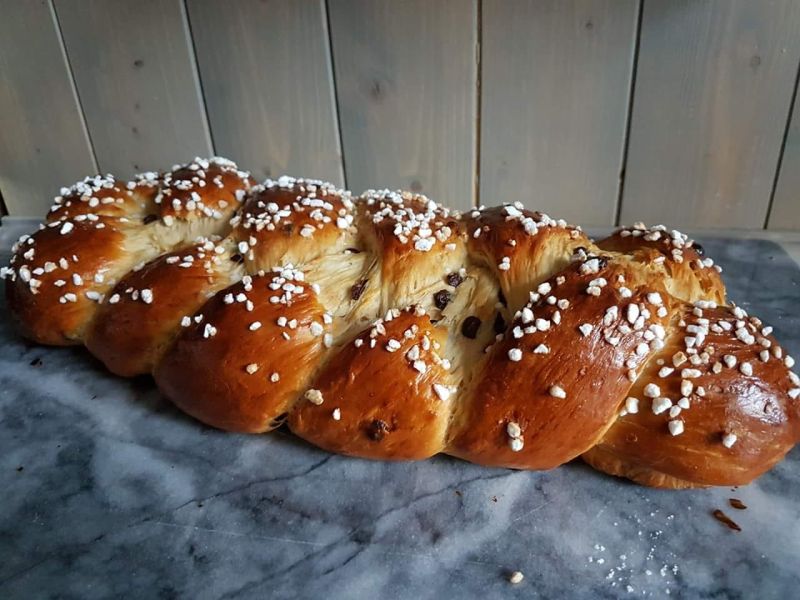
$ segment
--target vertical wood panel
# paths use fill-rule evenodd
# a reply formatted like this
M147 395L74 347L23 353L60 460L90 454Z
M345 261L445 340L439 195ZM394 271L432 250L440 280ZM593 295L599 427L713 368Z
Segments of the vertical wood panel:
M88 141L51 8L47 0L16 1L0 0L0 116L0 189L10 214L16 216L42 216L61 187L96 171Z
M490 204L520 199L529 207L585 225L611 225L615 220L634 53L638 7L636 1L548 0L485 0L483 4L481 139L481 203Z
M800 230L800 95L796 94L790 127L787 134L785 146L768 225L768 229L787 229Z
M757 227L764 223L778 159L800 52L800 3L790 0L750 2L745 0L683 1L647 0L644 7L622 213L623 222L642 220L694 227Z
M403 188L421 192L452 207L466 208L472 205L474 190L476 115L476 73L477 9L476 0L415 0L403 2L388 0L331 0L329 11L342 141L348 185L356 192L369 187Z
M188 9L213 138L218 152L249 166L257 176L275 176L284 173L324 179L343 185L343 179L332 78L325 6L322 0L252 0L224 3L214 0L190 0Z
M57 0L56 10L95 152L100 168L125 178L140 170L164 168L197 155L209 155L212 151L192 51L190 46L182 0Z

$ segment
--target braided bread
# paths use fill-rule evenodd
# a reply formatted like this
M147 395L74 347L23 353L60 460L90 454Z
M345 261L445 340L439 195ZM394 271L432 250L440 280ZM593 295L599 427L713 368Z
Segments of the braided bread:
M298 436L328 451L366 458L416 460L444 452L479 464L526 469L550 469L580 456L596 469L647 485L672 488L745 484L778 463L800 438L800 379L790 371L793 362L771 335L771 328L726 302L720 271L691 239L661 226L624 228L596 244L578 228L525 209L519 202L457 214L418 194L371 190L356 198L328 183L285 177L258 185L230 161L214 157L121 183L111 176L89 178L61 192L39 231L18 241L9 267L4 269L8 305L23 334L42 344L83 344L114 373L125 376L152 373L161 392L187 413L212 426L238 432L266 432L285 423Z

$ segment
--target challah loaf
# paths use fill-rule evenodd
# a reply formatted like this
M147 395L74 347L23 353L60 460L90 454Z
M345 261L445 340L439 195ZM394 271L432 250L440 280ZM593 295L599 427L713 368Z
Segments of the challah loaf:
M418 194L370 190L357 198L324 182L284 177L258 185L230 161L213 157L123 183L110 176L89 178L62 192L39 231L20 240L5 274L8 307L27 337L44 344L83 344L113 372L124 376L152 373L160 390L181 409L209 425L232 431L266 432L285 422L295 434L328 451L376 459L422 459L443 452L480 464L527 469L550 469L580 456L597 469L647 485L676 488L747 483L777 463L800 438L800 379L790 370L794 363L771 335L771 329L727 302L719 270L694 243L678 232L635 225L594 244L581 230L515 203L457 214Z

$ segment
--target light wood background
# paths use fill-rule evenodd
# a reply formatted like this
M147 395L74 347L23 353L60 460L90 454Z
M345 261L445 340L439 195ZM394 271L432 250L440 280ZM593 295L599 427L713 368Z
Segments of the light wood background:
M520 200L529 207L591 227L643 220L693 228L800 229L800 100L797 95L800 48L800 1L796 0L193 0L0 0L0 193L11 216L41 216L60 187L99 170L123 177L213 153L231 157L260 178L287 173L330 180L358 192L371 187L410 188L456 208Z

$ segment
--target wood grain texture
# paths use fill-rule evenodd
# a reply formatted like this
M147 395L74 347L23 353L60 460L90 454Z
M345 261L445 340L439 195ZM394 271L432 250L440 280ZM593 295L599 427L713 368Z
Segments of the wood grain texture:
M477 0L415 0L403 2L388 0L331 0L329 12L341 132L348 186L357 192L370 187L403 188L421 192L452 207L467 208L473 204L475 171Z
M800 3L790 0L751 2L745 0L683 1L648 0L644 4L621 221L665 222L675 226L706 227L760 227L764 223L789 108L800 52Z
M487 0L483 3L480 202L488 205L518 199L528 206L571 221L592 226L613 224L615 219L634 55L638 4L635 0L570 1Z
M129 177L136 171L165 168L175 163L187 161L197 155L210 155L212 151L182 0L57 0L55 6L78 91L100 168L122 177Z
M0 122L0 187L9 213L14 216L43 216L60 188L96 171L84 125L50 4L47 0L0 0Z
M328 180L340 185L344 183L331 69L326 11L323 0L246 0L228 4L214 0L192 0L187 4L215 149L250 169L259 178L287 173Z
M791 121L787 135L781 165L769 218L768 228L780 230L800 230L800 95L796 94L793 108Z

